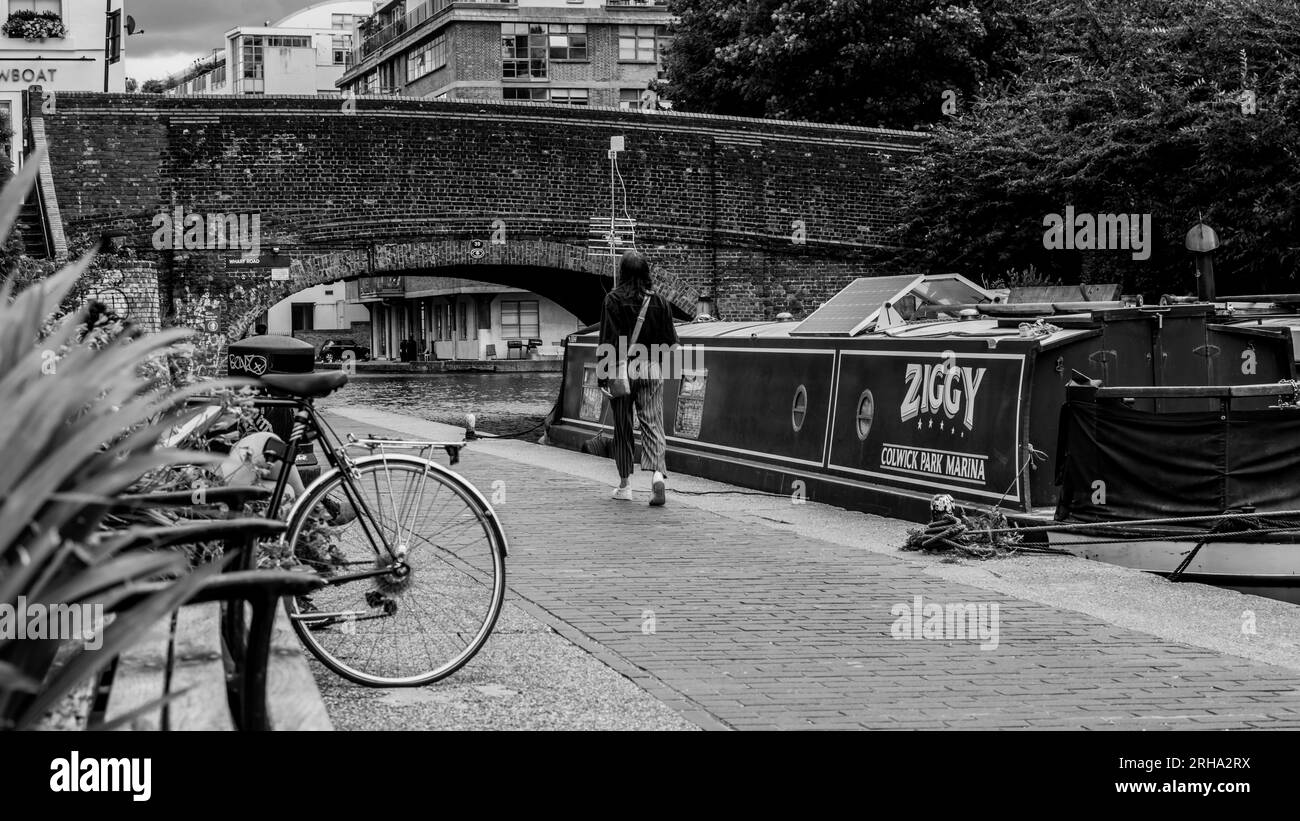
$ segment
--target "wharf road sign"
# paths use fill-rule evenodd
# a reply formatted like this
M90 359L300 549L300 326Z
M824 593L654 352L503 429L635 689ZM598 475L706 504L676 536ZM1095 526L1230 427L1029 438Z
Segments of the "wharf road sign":
M254 269L288 269L291 262L290 255L282 253L272 252L258 255L230 257L225 260L227 268Z

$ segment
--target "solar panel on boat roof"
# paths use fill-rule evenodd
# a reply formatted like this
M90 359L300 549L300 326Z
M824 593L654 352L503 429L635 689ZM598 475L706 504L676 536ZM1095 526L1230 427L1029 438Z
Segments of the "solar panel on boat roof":
M851 336L861 331L881 308L883 304L913 285L920 277L916 275L858 278L815 311L789 333L793 335Z

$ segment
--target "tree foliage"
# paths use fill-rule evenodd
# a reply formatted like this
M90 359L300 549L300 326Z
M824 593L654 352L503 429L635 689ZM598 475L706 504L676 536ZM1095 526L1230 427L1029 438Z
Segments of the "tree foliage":
M963 3L921 0L675 0L670 5L679 20L666 64L674 106L680 110L904 128L940 119L945 96L965 96L1012 68L1029 32L1014 0L985 0Z
M906 218L891 239L902 247L896 263L910 270L958 271L989 282L1020 270L1063 282L1121 282L1130 293L1195 292L1191 255L1183 248L1184 233L1201 219L1218 231L1217 276L1220 294L1300 290L1294 278L1300 247L1300 0L974 0L947 3L924 0L676 0L679 28L667 61L676 109L926 130L932 135L916 161L900 163L896 195ZM1124 250L1049 250L1044 247L1044 218L1071 207L1078 213L1151 215L1151 258L1143 260ZM955 91L955 108L940 108L947 91Z
M1300 61L1300 5L1293 0L1216 0L1178 3L1087 0L1081 3L1041 3L1034 7L1042 50L1018 78L986 94L949 123L936 128L919 161L904 169L900 191L910 218L894 238L915 251L904 254L900 262L985 277L1032 265L1064 282L1121 282L1128 291L1195 293L1192 258L1182 245L1186 230L1202 219L1217 230L1222 244L1215 257L1219 293L1297 291L1294 275L1300 246ZM1126 251L1073 251L1044 249L1044 216L1063 213L1067 205L1079 213L1150 214L1153 234L1151 258L1139 261Z

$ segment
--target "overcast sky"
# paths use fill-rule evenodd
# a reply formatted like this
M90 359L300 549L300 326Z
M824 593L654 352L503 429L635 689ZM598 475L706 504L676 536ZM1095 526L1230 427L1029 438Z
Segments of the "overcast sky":
M125 11L135 19L137 29L144 31L126 39L126 76L142 82L151 79L160 79L191 64L195 59L223 46L223 33L240 25L260 25L267 21L276 21L293 12L312 4L315 0L128 0Z

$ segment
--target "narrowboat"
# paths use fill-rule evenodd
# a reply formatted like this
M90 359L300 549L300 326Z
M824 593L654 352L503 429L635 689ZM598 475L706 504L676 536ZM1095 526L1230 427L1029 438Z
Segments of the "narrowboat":
M1223 303L1139 305L1116 300L1092 301L1086 288L1072 301L1017 303L955 274L858 278L803 321L695 322L677 326L686 354L664 389L669 469L751 488L873 513L926 522L934 494L949 494L960 502L1044 522L1052 520L1058 501L1058 435L1067 388L1076 372L1106 385L1142 387L1256 385L1294 378L1293 325L1279 312L1248 316ZM566 340L562 395L547 438L572 449L611 429L597 381L598 332L589 329ZM1126 407L1154 413L1194 412L1218 407L1214 398L1176 395L1135 397ZM1245 395L1236 400L1242 410L1267 408L1275 398Z

